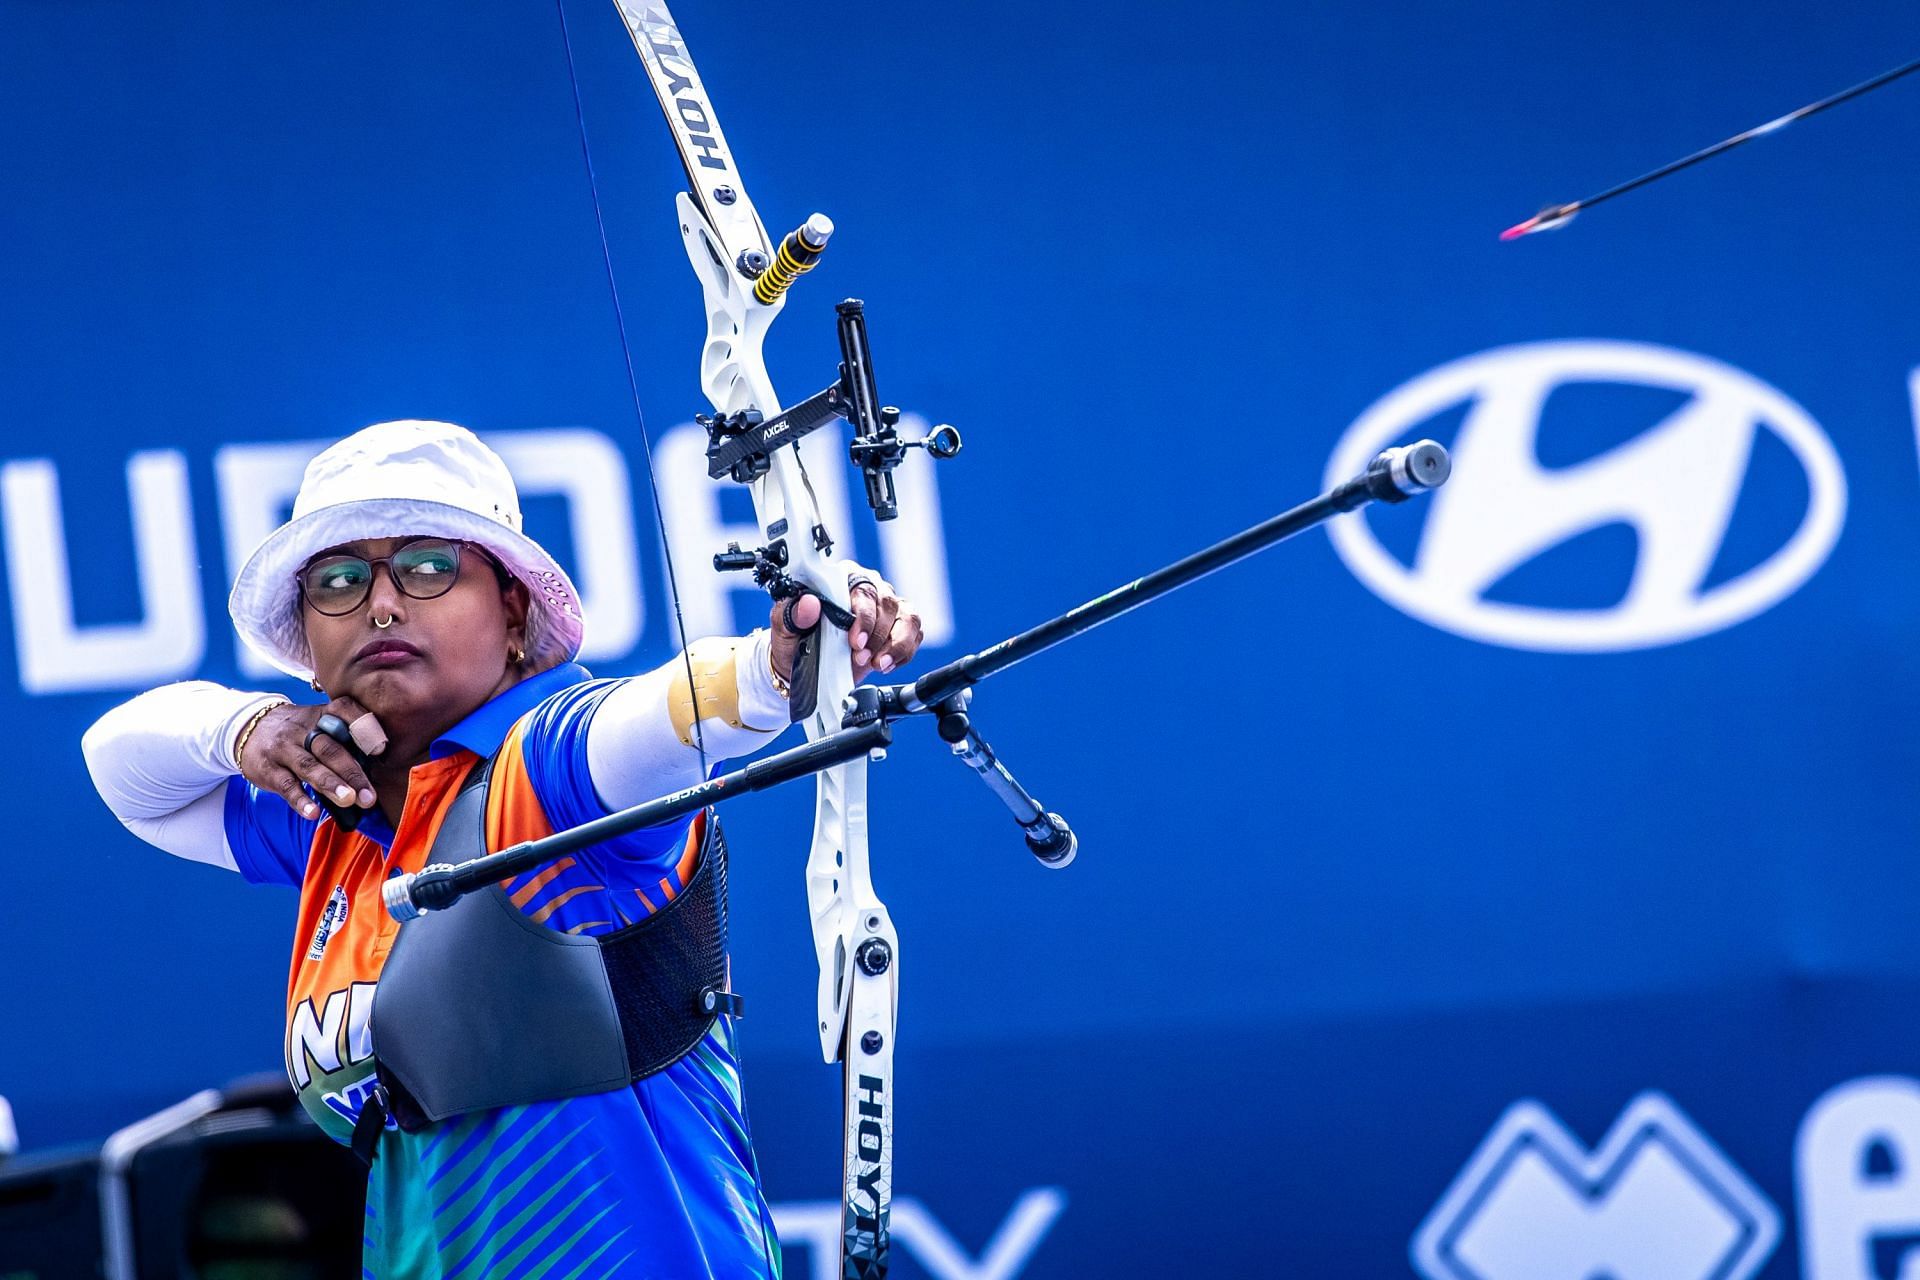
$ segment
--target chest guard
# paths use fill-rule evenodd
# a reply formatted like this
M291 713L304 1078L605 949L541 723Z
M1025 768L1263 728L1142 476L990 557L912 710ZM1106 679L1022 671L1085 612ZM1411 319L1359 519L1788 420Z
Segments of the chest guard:
M596 936L567 935L529 920L496 884L403 924L380 975L370 1027L381 1090L370 1100L355 1133L354 1147L371 1149L388 1113L408 1132L462 1113L617 1090L667 1067L694 1049L722 1013L739 1015L740 999L727 991L727 854L717 821L708 813L696 871L684 890L652 914L618 931ZM491 759L475 767L448 809L427 861L457 863L486 854L485 816Z

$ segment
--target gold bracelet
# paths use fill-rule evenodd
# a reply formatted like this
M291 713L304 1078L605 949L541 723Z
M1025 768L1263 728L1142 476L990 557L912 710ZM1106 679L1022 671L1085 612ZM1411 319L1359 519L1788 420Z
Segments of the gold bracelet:
M281 706L290 705L290 700L281 699L267 704L254 713L244 727L236 742L234 753L236 771L240 771L244 750L253 732L268 713Z

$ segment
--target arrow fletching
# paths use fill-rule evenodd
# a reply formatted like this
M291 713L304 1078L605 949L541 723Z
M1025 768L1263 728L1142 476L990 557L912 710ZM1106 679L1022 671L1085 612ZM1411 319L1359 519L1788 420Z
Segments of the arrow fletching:
M1572 220L1582 206L1576 203L1565 205L1549 206L1536 215L1501 232L1499 238L1503 241L1512 240L1531 233L1561 229Z

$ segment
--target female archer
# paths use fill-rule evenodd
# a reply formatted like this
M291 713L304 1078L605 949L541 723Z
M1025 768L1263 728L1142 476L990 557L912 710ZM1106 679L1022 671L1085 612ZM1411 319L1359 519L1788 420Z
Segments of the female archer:
M539 1031L550 990L518 991L482 1012L471 1043L416 1044L408 1057L429 1063L423 1099L476 1064L505 1064L447 1096L498 1103L457 1110L389 1098L383 1060L391 1029L375 1017L380 978L401 931L380 900L388 876L419 869L453 832L456 800L476 815L473 853L536 838L700 781L704 759L748 755L788 725L785 688L800 635L819 620L819 601L806 596L750 637L697 640L673 663L631 679L595 679L576 662L585 622L571 582L552 556L522 532L518 496L503 463L469 431L446 423L379 423L334 444L309 463L289 521L266 538L240 571L229 602L234 625L250 646L326 698L315 706L197 681L159 687L108 712L82 739L89 769L103 798L130 831L166 851L301 891L287 999L286 1065L304 1107L326 1131L370 1157L364 1268L382 1280L454 1276L777 1276L781 1257L750 1142L730 1016L712 1015L673 1059L621 1084L557 1096L488 1096L491 1077L567 1056L566 1038ZM500 885L497 900L521 928L551 940L643 936L700 888L725 850L706 817L615 838ZM884 583L851 568L855 675L898 668L919 648L921 621ZM443 1001L469 1013L488 997L449 980ZM319 731L327 713L349 726L352 746Z

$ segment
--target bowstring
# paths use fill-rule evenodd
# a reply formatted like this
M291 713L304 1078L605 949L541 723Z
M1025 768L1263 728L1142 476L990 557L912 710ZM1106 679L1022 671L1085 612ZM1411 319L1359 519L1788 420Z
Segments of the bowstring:
M611 255L610 243L598 188L597 174L591 153L576 62L563 0L555 0L566 56L577 126L609 293L615 317L630 395L642 446L650 496L661 541L675 624L682 646L682 657L692 702L692 723L703 782L710 772L700 721L700 705L672 549L667 531L650 440L640 396L631 345Z

